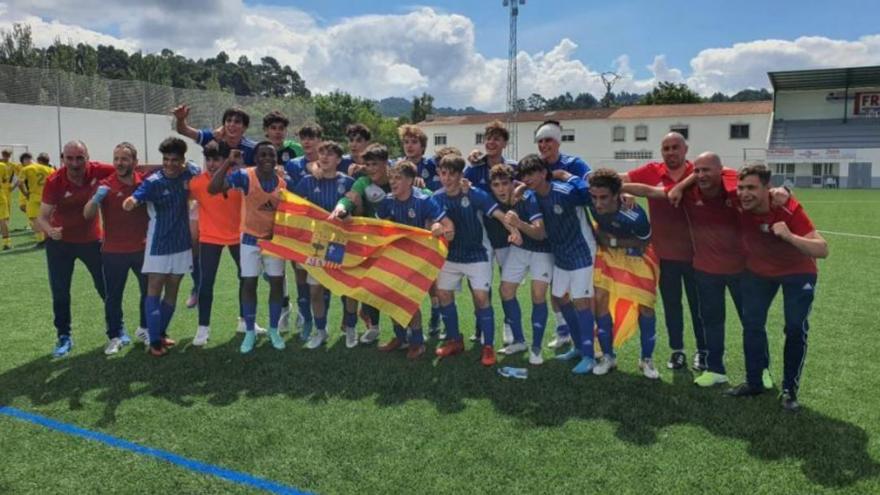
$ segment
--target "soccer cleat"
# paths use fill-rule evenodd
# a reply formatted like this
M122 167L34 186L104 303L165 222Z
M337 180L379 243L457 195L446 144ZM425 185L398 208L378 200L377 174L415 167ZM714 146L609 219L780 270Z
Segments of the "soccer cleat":
M418 345L410 345L407 349L406 356L408 360L416 360L422 356L426 351L425 347L422 343Z
M438 337L440 333L440 329L439 326L431 326L433 327L429 327L429 330L428 335L431 337Z
M464 345L461 339L452 339L454 340L449 340L435 350L436 355L441 358L446 357L450 357L455 355L460 354L464 351Z
M385 344L379 346L378 350L382 352L390 352L395 350L404 348L403 342L396 337L395 337Z
M145 345L149 345L149 333L147 328L139 327L135 333L135 338L140 341L144 343Z
M353 327L348 327L344 329L345 337L345 343L346 347L350 349L358 346L358 337L356 329ZM366 336L366 333L363 335Z
M127 333L124 328L123 328L120 333L120 339L122 346L125 346L131 344L132 340L131 339Z
M593 375L606 375L611 371L617 368L617 363L615 357L610 355L606 355L599 359L593 368Z
M558 335L548 343L548 348L554 349L558 349L563 347L571 343L571 339L570 335Z
M209 339L210 333L210 328L207 326L198 325L197 332L192 342L192 345L200 347L206 345Z
M268 333L270 339L271 345L277 350L281 350L285 349L286 345L284 339L281 335L278 329L269 328Z
M469 341L475 343L482 343L482 337L477 333L475 333L475 334L469 337Z
M573 347L566 352L555 356L555 359L562 361L569 361L581 357L581 353L579 349Z
M309 338L306 344L306 349L314 350L322 346L326 342L327 338L326 330L317 329Z
M588 356L584 356L580 361L572 370L572 373L579 375L586 375L591 373L596 364L595 359Z
M746 382L725 391L725 395L733 397L742 397L755 396L759 395L763 393L763 388L754 387Z
M770 373L769 369L764 369L762 373L762 385L765 390L769 390L773 389L774 385L772 377Z
M529 364L537 366L543 364L544 361L541 352L540 348L534 348L529 350Z
M692 367L693 371L706 371L708 368L706 362L706 356L704 352L698 350L694 356Z
M780 396L781 405L784 410L792 413L800 411L801 407L796 398L796 396L787 390L783 390Z
M520 342L512 343L502 348L499 352L506 355L513 355L518 353L525 352L528 348L527 344Z
M481 356L481 365L488 367L492 366L496 364L496 359L495 352L492 346L486 345L482 347Z
M528 375L528 370L524 368L504 367L498 369L498 374L506 378L527 379Z
M365 332L360 338L360 343L365 344L371 344L377 341L380 332L378 326L369 326ZM355 332L355 339L357 338Z
M291 311L289 303L284 309L283 307L279 320L278 325L278 329L279 333L285 333L289 331L290 323L290 319Z
M239 317L239 322L238 324L237 333L245 333L247 330L246 324L243 318ZM255 323L254 327L257 335L261 335L266 334L266 329L262 327Z
M728 383L728 379L726 375L709 371L704 371L701 375L694 379L694 382L697 386L706 388L721 384L725 384Z
M653 359L649 358L639 359L639 367L645 377L652 380L656 380L660 378L660 374L653 363Z
M514 343L514 338L511 327L508 323L504 323L502 336L504 345L509 345Z
M675 370L679 370L686 367L686 356L684 352L680 351L673 351L667 363L667 368Z
M443 341L447 340L448 337L445 331L441 330L438 331L437 339Z
M167 355L168 351L167 348L163 347L157 347L149 346L148 348L148 352L151 356L156 357L161 357Z
M122 342L120 338L111 338L108 342L104 349L104 355L110 355L115 354L119 352L123 346Z
M196 292L192 292L189 296L186 301L186 307L189 309L195 308L198 304L198 293Z
M256 331L246 331L242 342L240 348L240 352L243 354L247 354L253 350L256 342Z
M177 342L174 340L166 336L161 338L161 342L163 347L168 348L175 346Z
M58 358L66 356L71 350L73 346L73 342L70 336L65 335L60 337L57 342L53 352L53 357Z

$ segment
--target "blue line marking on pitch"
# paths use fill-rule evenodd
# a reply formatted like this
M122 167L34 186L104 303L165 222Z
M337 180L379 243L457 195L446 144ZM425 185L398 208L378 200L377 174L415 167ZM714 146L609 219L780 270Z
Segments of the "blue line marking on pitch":
M0 406L0 414L22 421L42 426L65 434L99 442L112 447L165 461L191 471L217 477L238 484L278 494L293 495L307 494L298 489L240 472L189 459L169 452L144 446L99 432L92 431L6 406Z

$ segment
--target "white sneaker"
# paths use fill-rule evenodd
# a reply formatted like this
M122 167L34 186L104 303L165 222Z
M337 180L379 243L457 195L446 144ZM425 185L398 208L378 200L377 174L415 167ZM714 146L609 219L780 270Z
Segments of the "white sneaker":
M237 331L237 333L246 333L246 324L243 318L239 317L239 321ZM263 335L267 333L266 329L262 327L255 323L255 331L257 335Z
M146 345L149 345L149 332L147 328L140 327L136 330L135 335L136 339L142 342Z
M357 333L356 328L352 327L347 327L349 328L345 328L345 343L346 347L350 349L356 347L358 344L358 337Z
M122 342L120 338L111 338L105 347L104 352L105 355L110 355L115 354L119 352L123 346Z
M592 374L597 375L604 375L608 373L612 370L617 368L616 357L606 355L599 359L597 364L593 368Z
M320 347L326 342L327 338L327 334L326 330L315 330L310 337L306 344L306 348L312 350L316 349Z
M558 349L563 347L571 343L571 339L570 335L561 336L557 335L548 345L549 348L554 349Z
M502 348L499 352L506 355L512 355L523 352L528 350L528 346L524 343L512 343Z
M544 361L539 349L536 353L534 349L529 349L529 364L534 365L541 365Z
M197 329L197 332L192 342L192 345L200 347L206 345L208 341L210 334L210 329L208 326L204 326L200 325Z
M659 379L660 375L658 370L655 367L652 358L648 358L644 359L639 359L639 367L645 377L654 380Z
M289 304L284 308L283 307L279 320L278 325L278 329L279 333L285 333L289 331L290 323L291 308Z
M503 342L505 346L509 346L509 345L514 343L514 338L511 327L508 323L504 323L503 328Z
M371 344L375 342L378 338L380 332L378 326L372 326L367 328L367 331L360 337L360 342L364 344Z

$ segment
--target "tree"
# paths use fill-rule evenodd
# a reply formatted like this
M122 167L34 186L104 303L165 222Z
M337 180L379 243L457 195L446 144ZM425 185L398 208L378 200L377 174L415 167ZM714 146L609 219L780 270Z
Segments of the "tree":
M547 106L547 100L541 95L536 93L532 93L526 100L526 107L527 111L543 111Z
M411 121L415 123L421 122L425 120L427 116L433 113L433 107L434 97L424 92L421 97L417 96L413 98L413 105L411 113Z
M25 24L15 23L11 31L0 30L0 63L4 64L27 67L40 66L40 51L34 47L33 43L31 27Z
M684 83L676 83L665 81L655 86L652 91L645 95L640 104L650 105L669 104L701 103L703 100L698 94L692 90Z

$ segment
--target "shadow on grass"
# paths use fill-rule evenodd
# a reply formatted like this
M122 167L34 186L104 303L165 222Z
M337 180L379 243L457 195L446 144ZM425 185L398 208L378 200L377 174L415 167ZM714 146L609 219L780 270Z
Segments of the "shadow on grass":
M703 390L693 386L688 374L677 374L671 382L651 382L638 375L620 372L604 377L573 377L567 366L552 361L533 371L528 381L506 380L479 365L476 349L446 361L407 362L401 353L382 355L373 348L345 349L339 339L329 348L316 351L303 351L295 338L284 352L273 351L263 338L255 352L245 357L238 354L238 339L200 350L185 343L160 360L145 354L140 346L108 359L99 348L60 360L41 358L0 374L0 406L23 398L38 406L67 401L71 409L82 408L82 396L98 392L91 400L105 404L99 427L115 423L117 409L123 401L147 395L164 399L185 408L197 398L220 408L246 398L280 396L319 403L331 399L361 400L373 397L379 406L390 407L414 400L431 402L442 413L453 414L464 409L466 400L490 400L498 412L518 419L526 427L555 427L571 420L603 419L617 425L616 435L624 442L641 446L654 443L661 428L676 425L698 426L716 436L747 442L750 456L770 460L789 458L800 461L803 474L812 482L826 487L840 487L880 475L880 466L867 452L868 436L863 428L808 409L796 415L782 413L773 393L751 399L734 399L722 396L719 390ZM507 362L522 362L520 356Z

